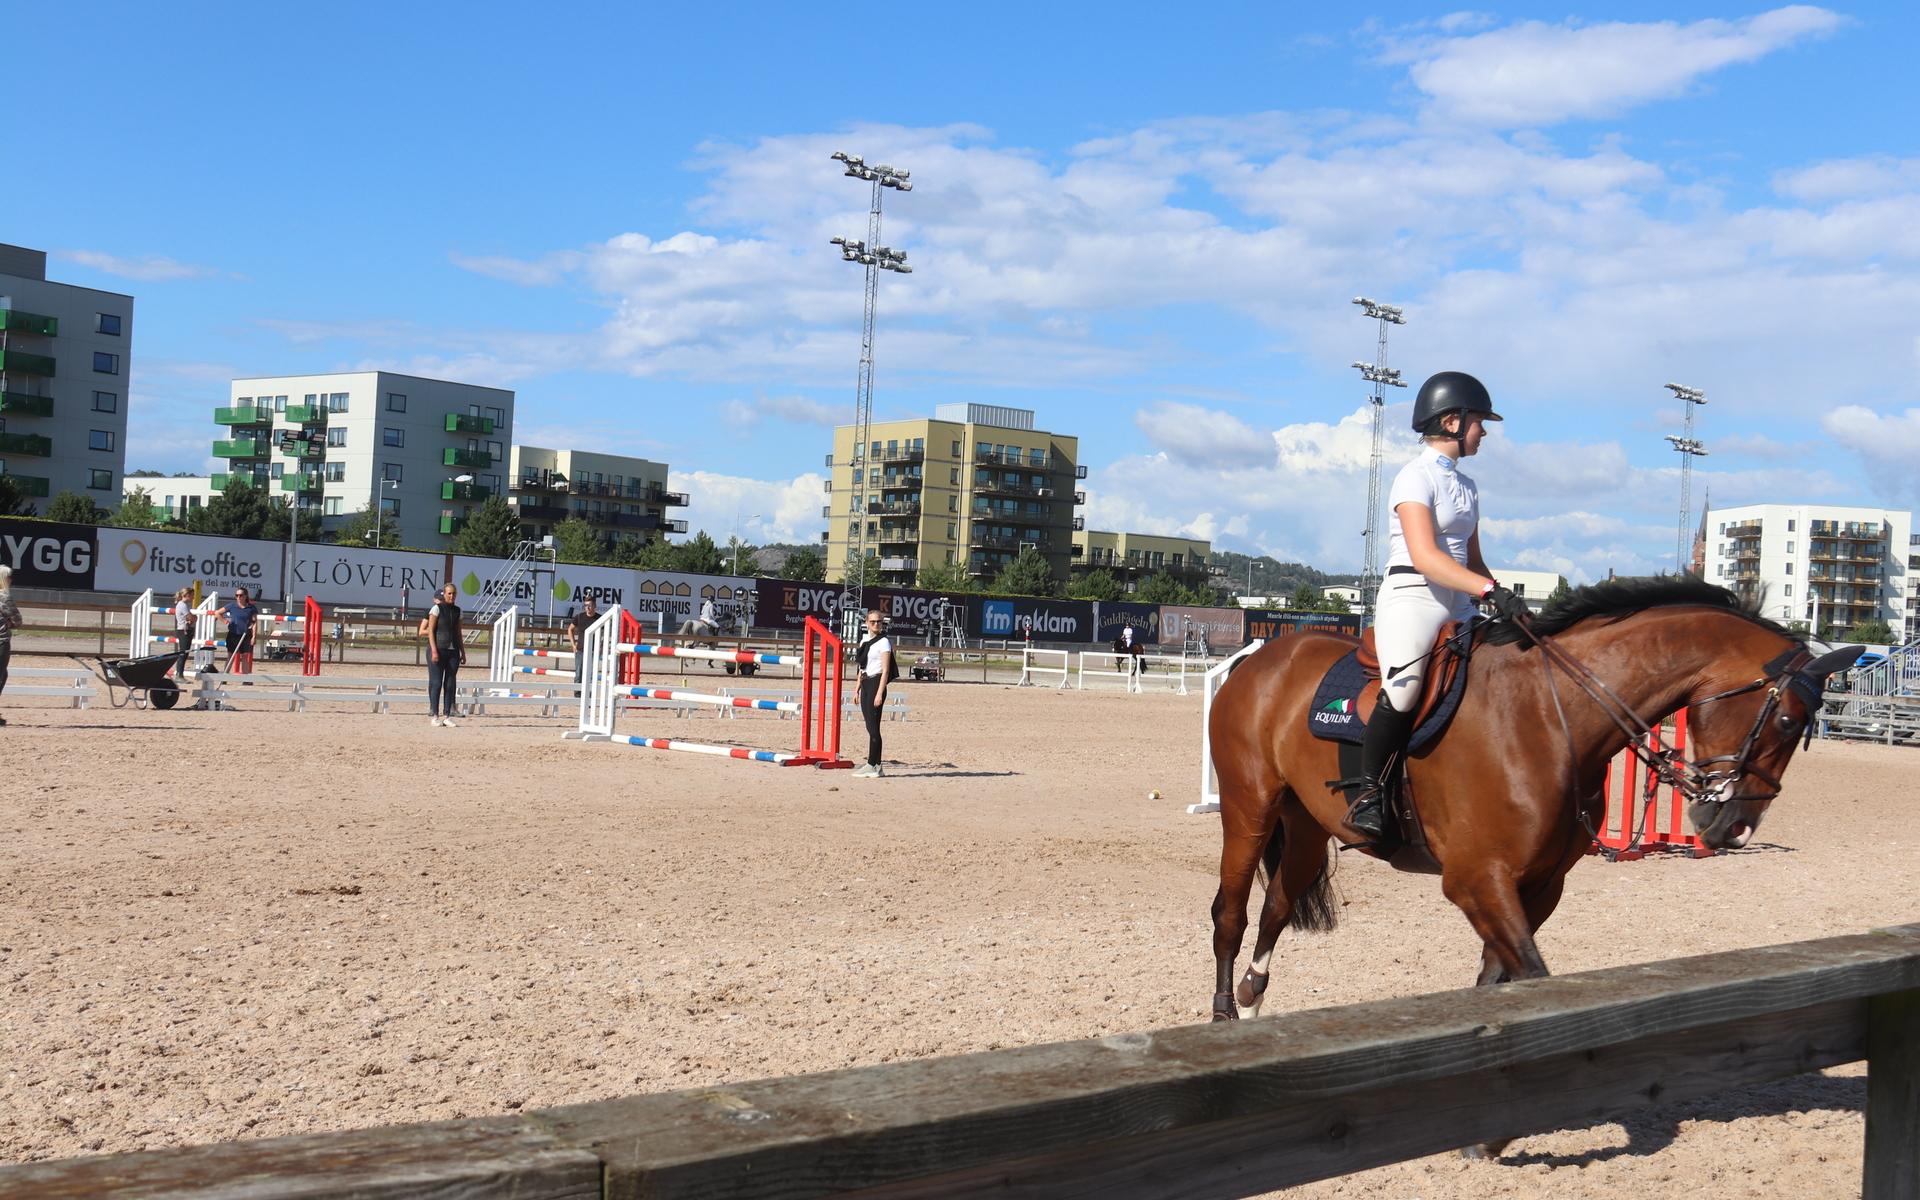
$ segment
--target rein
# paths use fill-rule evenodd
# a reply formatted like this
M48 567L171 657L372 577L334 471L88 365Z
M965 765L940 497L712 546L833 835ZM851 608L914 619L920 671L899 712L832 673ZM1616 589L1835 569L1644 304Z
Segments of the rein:
M1790 649L1763 666L1760 679L1689 703L1690 708L1767 689L1769 695L1736 753L1699 760L1685 759L1677 748L1668 746L1655 725L1651 725L1590 670L1546 635L1536 633L1526 617L1513 617L1512 622L1541 654L1541 666L1568 746L1570 768L1576 757L1572 734L1553 672L1555 666L1572 678L1627 739L1627 749L1647 766L1647 776L1640 823L1625 848L1604 851L1611 860L1639 848L1662 783L1676 790L1691 803L1730 803L1740 780L1751 774L1778 795L1780 780L1748 762L1763 730L1778 708L1783 687L1799 692L1810 710L1805 732L1809 743L1822 685L1804 669L1814 656L1803 648ZM1583 829L1598 842L1599 838L1582 804L1574 808ZM1726 770L1707 769L1719 763L1732 763Z

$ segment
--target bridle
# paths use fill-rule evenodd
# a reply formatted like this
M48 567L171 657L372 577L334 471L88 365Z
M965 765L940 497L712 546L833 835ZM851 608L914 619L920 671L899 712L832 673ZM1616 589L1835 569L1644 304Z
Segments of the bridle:
M1779 709L1783 692L1793 692L1808 712L1804 724L1805 744L1809 744L1824 688L1825 668L1835 655L1817 657L1797 643L1762 666L1756 680L1688 703L1690 709L1766 689L1768 695L1736 752L1691 760L1666 742L1656 725L1651 725L1589 669L1546 636L1535 632L1526 616L1514 616L1511 621L1541 654L1541 663L1568 746L1570 762L1574 756L1573 737L1551 668L1558 667L1574 681L1628 739L1627 748L1648 767L1641 823L1620 855L1638 848L1661 785L1674 789L1691 804L1724 804L1737 800L1771 800L1781 791L1781 779L1751 762L1764 730ZM1751 776L1769 789L1764 795L1737 795L1740 783ZM1583 826L1599 840L1582 804L1574 807Z

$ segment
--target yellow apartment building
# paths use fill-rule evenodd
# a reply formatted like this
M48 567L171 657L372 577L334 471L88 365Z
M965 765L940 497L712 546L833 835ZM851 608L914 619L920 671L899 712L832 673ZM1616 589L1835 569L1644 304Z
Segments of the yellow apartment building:
M1190 587L1209 583L1210 541L1140 533L1090 530L1074 532L1072 558L1074 572L1078 574L1097 569L1107 569L1129 593L1150 575L1165 572Z

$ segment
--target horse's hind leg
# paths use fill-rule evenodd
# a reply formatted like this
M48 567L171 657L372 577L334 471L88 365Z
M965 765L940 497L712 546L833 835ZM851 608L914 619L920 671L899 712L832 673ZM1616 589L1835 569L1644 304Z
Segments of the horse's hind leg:
M1247 905L1255 876L1279 820L1279 805L1272 792L1263 794L1257 787L1229 777L1229 770L1220 770L1223 837L1220 868L1220 884L1211 910L1216 964L1216 985L1212 1005L1212 1020L1236 1020L1238 1015L1233 996L1233 965L1245 933Z
M1249 1017L1259 1017L1269 979L1270 958L1281 932L1287 927L1301 898L1319 883L1328 866L1325 831L1312 821L1290 788L1281 797L1282 820L1266 851L1264 861L1269 877L1253 957L1236 990L1236 1001Z

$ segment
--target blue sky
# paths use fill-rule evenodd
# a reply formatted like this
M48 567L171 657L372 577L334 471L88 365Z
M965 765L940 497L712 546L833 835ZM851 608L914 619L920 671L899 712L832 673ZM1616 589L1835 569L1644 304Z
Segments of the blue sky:
M129 467L204 470L212 410L232 376L381 367L516 389L519 441L619 450L670 461L695 525L764 539L817 537L827 425L851 419L860 283L826 239L864 231L865 190L826 158L837 147L913 169L916 190L888 197L887 242L909 251L916 273L884 280L877 357L877 414L916 415L956 398L1035 407L1042 426L1082 436L1091 526L1195 533L1228 547L1355 569L1365 490L1363 387L1347 363L1372 353L1372 328L1347 301L1361 293L1405 306L1390 358L1412 378L1459 368L1485 378L1509 418L1477 463L1492 559L1586 578L1668 565L1679 495L1669 379L1707 389L1694 491L1726 504L1775 499L1912 507L1919 442L1920 160L1912 130L1920 36L1906 6L1649 6L1484 11L1228 4L1174 17L1164 5L685 8L335 5L322 14L210 5L170 9L99 4L34 13L9 71L34 116L6 129L22 172L0 198L0 239L50 250L53 277L138 296ZM1395 458L1413 452L1403 408L1390 409Z

